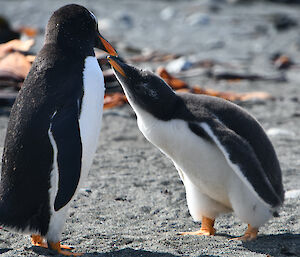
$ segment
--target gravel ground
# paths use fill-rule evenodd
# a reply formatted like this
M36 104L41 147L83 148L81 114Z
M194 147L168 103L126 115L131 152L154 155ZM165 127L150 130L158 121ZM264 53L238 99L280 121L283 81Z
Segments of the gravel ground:
M199 229L200 224L193 221L188 212L184 188L172 163L146 140L138 130L134 113L128 105L104 111L102 131L96 156L87 181L70 208L70 216L67 220L63 237L63 243L72 245L86 256L167 256L300 256L300 198L287 198L280 212L280 217L272 219L261 228L258 239L253 242L228 242L231 237L242 235L246 228L233 214L221 215L216 221L216 237L180 236L176 232ZM296 20L300 24L299 12L300 7L262 2L247 4L227 4L222 1L130 1L88 0L75 2L80 3L93 10L100 20L99 25L103 35L109 40L113 42L123 57L130 56L129 48L151 49L168 52L183 54L190 60L207 58L230 64L231 70L247 72L255 72L266 76L283 75L287 78L287 82L277 83L270 81L242 81L233 83L216 81L204 76L198 76L187 79L188 82L220 90L229 90L241 92L258 90L268 92L274 96L274 100L248 102L241 105L256 117L267 131L278 130L270 138L274 145L282 168L285 191L300 189L300 129L300 74L297 64L300 54L299 26L283 31L277 31L272 24L274 15L281 13ZM0 0L0 14L4 14L12 22L13 26L28 25L43 29L51 13L68 1L57 0L49 1L37 1ZM50 253L46 250L32 247L28 236L10 232L3 229L0 232L0 256L44 256ZM291 56L296 64L293 68L283 72L276 70L270 63L270 55L279 51ZM0 108L0 145L2 148L8 119L9 108ZM41 46L43 38L41 34L33 51L37 51ZM143 67L152 67L158 64L144 63Z

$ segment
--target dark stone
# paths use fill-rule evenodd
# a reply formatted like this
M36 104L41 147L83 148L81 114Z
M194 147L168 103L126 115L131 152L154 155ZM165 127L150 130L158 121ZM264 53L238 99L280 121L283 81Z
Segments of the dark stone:
M293 18L287 15L288 14L281 13L277 13L279 14L274 14L272 18L271 19L275 28L279 31L284 31L289 29L298 25L297 21Z
M10 41L14 39L16 39L20 38L20 33L17 32L12 30L9 23L4 17L0 16L0 44L3 43Z

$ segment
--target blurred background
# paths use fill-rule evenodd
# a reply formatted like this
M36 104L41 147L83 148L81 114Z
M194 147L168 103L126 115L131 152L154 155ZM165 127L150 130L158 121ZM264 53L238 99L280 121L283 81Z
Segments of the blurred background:
M114 0L87 0L85 1L72 1L85 6L96 14L99 20L99 29L104 36L114 44L121 56L126 57L141 55L150 57L143 60L139 59L140 66L154 69L162 64L167 66L168 72L177 72L201 66L219 66L204 76L196 76L194 83L199 83L212 86L210 78L226 69L251 75L265 76L280 82L287 81L294 84L300 80L298 63L300 51L299 17L300 1L276 0L272 1L204 0L179 1L173 0L157 0L153 1L125 0L120 1ZM0 13L2 20L0 27L0 43L18 36L25 41L29 35L34 36L34 44L28 51L34 55L42 48L44 31L47 21L54 10L70 2L63 0L44 1L34 0L0 0ZM11 38L6 38L7 22L12 31ZM174 58L169 57L163 58L163 54L172 54ZM13 33L21 31L20 35Z

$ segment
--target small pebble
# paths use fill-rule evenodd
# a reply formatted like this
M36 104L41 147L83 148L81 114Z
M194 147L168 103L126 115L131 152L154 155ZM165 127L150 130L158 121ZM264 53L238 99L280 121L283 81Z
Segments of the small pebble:
M78 190L82 193L92 193L92 190L89 188L81 188Z
M297 198L299 197L300 199L300 189L296 189L294 190L290 190L285 192L285 198L288 199L292 199Z
M129 14L125 13L122 13L118 15L118 21L120 21L122 25L128 29L130 29L134 27L134 22L132 18Z
M176 11L171 7L167 7L160 12L160 16L162 20L169 20L175 17L176 13Z
M273 15L272 14L271 20L275 28L279 31L284 31L296 26L297 26L297 22L295 19L291 17L286 14L282 13L278 13Z
M275 136L273 137L280 136L285 136L294 137L295 135L295 133L289 130L278 128L271 128L266 131L266 132L268 136Z
M166 67L167 71L172 73L173 71L174 73L182 71L187 70L192 67L193 63L188 60L184 57L180 57L182 58L179 58L170 62Z
M191 25L193 26L202 25L208 25L210 22L210 16L206 14L195 14L191 15L191 16L187 18L187 22Z

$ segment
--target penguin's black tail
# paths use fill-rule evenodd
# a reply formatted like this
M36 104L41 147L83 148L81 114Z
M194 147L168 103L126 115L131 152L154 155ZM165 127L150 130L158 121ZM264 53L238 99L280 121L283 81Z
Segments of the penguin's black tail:
M18 203L13 204L11 204L15 202L14 200L13 202L8 193L3 193L3 190L1 190L1 184L0 187L0 226L2 226L9 229L18 230L22 231L24 228L20 225L20 221L26 217L22 217L23 212L22 211L18 206L22 204L16 204Z
M0 227L2 227L16 231L22 231L27 228L28 223L24 222L24 220L22 220L21 213L16 213L16 212L11 210L7 204L6 202L0 200Z
M3 227L10 226L9 221L8 223L9 218L9 214L7 210L7 207L6 207L4 202L2 200L1 198L0 203L0 226L5 226Z
M44 204L36 204L36 201L26 201L26 199L21 203L17 200L14 199L17 198L10 195L0 195L0 225L8 229L14 230L20 232L26 231L34 233L36 232L43 236L47 234L49 226L50 216L49 210L49 206L46 201ZM1 193L1 187L0 190Z

